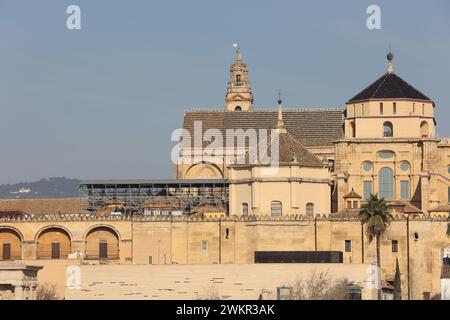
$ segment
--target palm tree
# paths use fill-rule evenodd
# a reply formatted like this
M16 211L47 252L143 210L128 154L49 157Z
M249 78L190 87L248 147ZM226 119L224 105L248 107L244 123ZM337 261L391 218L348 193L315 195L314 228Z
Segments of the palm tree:
M385 232L389 226L392 219L392 215L388 211L388 205L384 199L372 194L369 198L366 204L362 206L359 214L362 224L367 226L366 232L371 243L376 238L376 253L377 265L381 273L380 250L380 238ZM381 297L381 289L379 289L378 292L379 300Z

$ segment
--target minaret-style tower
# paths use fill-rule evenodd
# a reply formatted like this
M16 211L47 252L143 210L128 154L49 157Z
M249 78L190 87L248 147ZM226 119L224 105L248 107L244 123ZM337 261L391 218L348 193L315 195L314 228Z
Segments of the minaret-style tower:
M248 77L248 69L247 65L243 62L240 48L238 44L235 44L236 50L236 61L232 65L230 69L230 79L228 83L227 93L225 98L227 111L252 111L253 107L253 96Z

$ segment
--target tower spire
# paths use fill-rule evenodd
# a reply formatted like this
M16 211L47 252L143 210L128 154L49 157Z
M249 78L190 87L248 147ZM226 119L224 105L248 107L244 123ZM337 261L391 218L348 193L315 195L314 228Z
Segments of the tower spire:
M287 133L287 130L285 126L283 116L282 105L281 92L279 92L278 95L279 96L278 101L278 114L277 125L276 130L277 128L278 133Z
M388 64L387 69L387 73L392 74L394 72L393 68L393 64L394 54L392 52L391 48L391 44L389 44L389 50L387 56Z
M226 104L226 111L252 111L253 106L253 97L249 79L248 78L248 69L247 65L243 62L241 50L239 43L234 43L233 46L236 50L236 61L232 65L230 69L230 79L228 83L227 92L225 100Z
M242 55L240 47L239 42L236 42L234 45L234 46L236 49L236 62L242 62Z

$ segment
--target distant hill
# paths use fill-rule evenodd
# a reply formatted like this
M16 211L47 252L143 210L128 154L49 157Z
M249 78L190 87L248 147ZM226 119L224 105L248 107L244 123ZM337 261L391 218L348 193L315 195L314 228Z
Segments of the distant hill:
M0 199L28 199L51 198L68 198L79 197L79 192L78 185L80 181L76 179L70 179L63 177L58 177L56 178L42 179L36 182L31 182L0 185Z

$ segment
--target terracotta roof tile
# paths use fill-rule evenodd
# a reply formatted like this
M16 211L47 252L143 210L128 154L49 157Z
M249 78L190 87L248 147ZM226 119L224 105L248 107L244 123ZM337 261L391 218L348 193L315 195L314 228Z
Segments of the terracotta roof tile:
M402 201L393 201L395 202L390 202L389 205L391 207L396 207L401 209L397 211L399 211L406 214L411 214L418 213L422 214L424 212L423 211L415 206L408 202Z
M297 139L306 147L315 146L332 146L332 142L343 137L343 110L339 109L285 109L283 113L284 122L288 132L291 136ZM203 134L207 129L219 129L225 137L225 129L264 129L268 130L276 128L278 115L277 110L261 110L245 112L233 112L218 110L191 110L185 112L183 124L183 128L188 130L193 137L194 131L194 121L201 121ZM203 142L204 146L209 144L209 142Z
M67 198L63 199L20 199L0 200L0 209L11 210L16 210L23 211L29 214L35 215L36 214L76 214L81 213L81 203L79 198Z
M318 157L314 155L303 146L300 141L296 139L287 133L280 133L278 145L279 149L279 157L278 162L281 164L295 164L315 166L324 167L325 165ZM258 148L265 148L268 155L272 147L273 140L271 136L259 144Z
M345 194L344 199L347 198L357 198L361 199L362 197L352 189L351 192L349 192L346 196Z
M20 210L10 209L0 209L0 218L6 218L4 217L11 218L16 218L30 216L27 213Z

